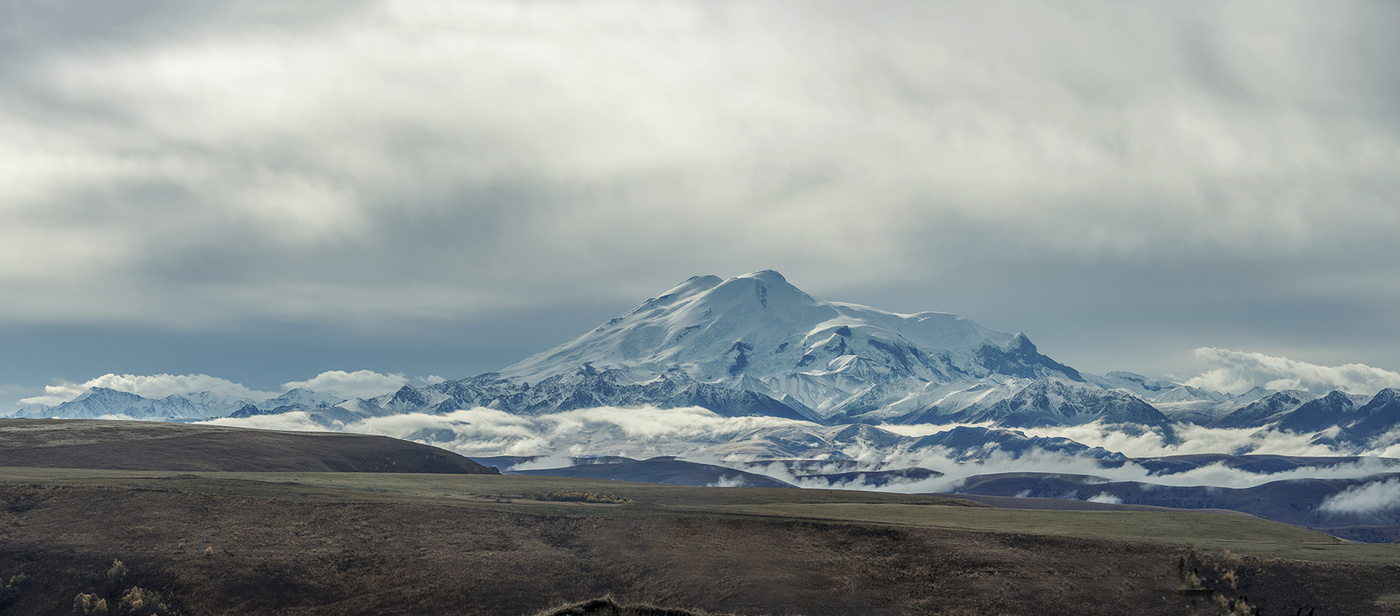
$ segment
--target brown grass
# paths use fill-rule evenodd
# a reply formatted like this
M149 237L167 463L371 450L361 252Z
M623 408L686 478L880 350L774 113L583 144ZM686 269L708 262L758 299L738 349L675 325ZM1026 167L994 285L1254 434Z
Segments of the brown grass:
M1210 598L1181 596L1179 562L1188 557L1206 585L1231 598L1244 594L1267 613L1294 613L1296 609L1325 605L1327 613L1385 613L1376 597L1400 591L1400 572L1393 567L1216 556L1167 545L1111 539L1038 534L1032 529L1002 532L683 510L682 495L707 502L761 498L763 491L692 490L666 493L670 510L648 510L644 502L602 506L585 503L498 504L453 497L430 500L355 502L339 492L317 493L312 485L270 483L253 485L265 495L193 492L199 478L186 478L181 489L120 486L0 484L0 577L23 573L33 581L6 614L71 614L76 595L97 592L114 607L127 587L154 591L171 614L531 614L591 597L611 596L618 606L652 606L737 615L932 614L1176 614L1211 609ZM116 558L127 568L119 587L106 576ZM1211 565L1218 561L1235 571L1229 581Z

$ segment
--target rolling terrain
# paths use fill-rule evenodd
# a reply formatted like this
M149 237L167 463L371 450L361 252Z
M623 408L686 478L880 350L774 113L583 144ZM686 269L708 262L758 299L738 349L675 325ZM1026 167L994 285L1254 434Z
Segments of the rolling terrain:
M324 472L363 451L421 454L421 446L382 438L296 434L136 423L43 421L10 424L5 437L7 466L0 470L0 614L99 614L98 604L129 614L538 614L606 596L626 605L651 605L720 614L1209 614L1241 600L1272 614L1321 607L1318 613L1391 614L1389 598L1400 591L1400 546L1349 543L1327 535L1249 516L1107 505L1084 511L1001 508L957 497L791 488L703 488L591 478L433 472ZM187 452L166 442L212 434L223 448L199 445L206 467L245 465L240 472L189 470ZM143 448L174 453L145 459L137 470L120 454ZM66 465L53 464L52 447L73 454ZM638 463L607 459L595 468ZM248 471L306 465L292 472ZM667 470L658 459L646 471Z
M952 498L820 490L686 487L549 477L368 473L196 473L0 468L0 575L25 575L6 614L73 614L74 598L86 594L116 602L134 586L154 593L169 614L531 614L595 597L729 614L1151 614L1222 613L1212 596L1247 601L1269 613L1391 613L1385 597L1400 590L1400 551L1389 545L1350 544L1318 533L1249 517L1178 511L1045 511L1001 509ZM588 502L583 495L606 496L610 502ZM113 576L114 560L122 561L123 574Z
M119 469L132 470L332 472L465 473L493 473L498 472L458 454L438 448L387 437L323 432L284 432L195 425L133 421L0 419L0 466Z

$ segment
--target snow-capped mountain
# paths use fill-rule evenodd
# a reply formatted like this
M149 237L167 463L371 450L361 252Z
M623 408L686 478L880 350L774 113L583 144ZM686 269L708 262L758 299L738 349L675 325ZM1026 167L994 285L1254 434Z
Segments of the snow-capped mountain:
M1130 394L1114 390L1106 390L1087 383L1077 383L1054 379L1041 379L1031 383L1012 396L958 418L970 422L988 422L1011 427L1036 427L1062 425L1075 425L1097 422L1109 424L1131 424L1169 430L1170 420L1153 406Z
M1112 371L1102 376L1092 375L1083 375L1091 382L1105 389L1119 389L1145 399L1153 397L1180 386L1176 383L1152 379L1142 375L1125 371Z
M1258 428L1278 421L1283 415L1296 409L1316 397L1303 390L1285 390L1273 393L1237 409L1210 425L1219 428Z
M1275 425L1278 429L1301 433L1314 432L1336 425L1350 423L1363 416L1354 412L1367 400L1367 396L1358 396L1340 391L1333 391L1325 396L1309 401L1288 412L1284 413Z
M285 407L309 407L330 406L345 401L342 397L319 392L304 388L295 388L275 397L267 399L256 404L259 409L269 411Z
M327 401L339 401L339 398L302 389L294 389L281 395L261 401L206 391L170 395L160 398L148 398L136 394L103 387L92 387L74 399L54 406L33 405L20 409L13 417L94 419L106 417L122 417L134 419L164 421L197 421L232 416L246 416L250 414L264 414L327 405Z
M157 399L147 398L135 394L102 387L92 387L74 399L52 407L36 406L27 407L16 413L15 417L44 418L52 417L63 418L94 419L105 417L124 417L168 421L207 419L226 416L239 408L248 401L202 391L188 396L172 395Z
M800 290L775 271L763 271L724 280L714 276L695 277L570 342L518 362L498 373L502 379L537 384L587 365L604 372L621 371L640 384L661 377L752 392L777 401L803 415L822 422L847 421L862 417L923 416L951 393L944 386L958 383L957 392L981 385L1018 385L1046 377L1078 382L1084 379L1078 372L1041 354L1025 335L992 331L955 314L932 312L896 314L860 305L817 300Z
M1400 428L1400 389L1388 388L1382 390L1370 398L1364 405L1357 409L1353 415L1357 418L1341 425L1341 429L1335 438L1341 442L1363 445L1378 446L1387 445L1394 440L1396 431Z
M1151 404L1173 422L1206 425L1211 424L1243 406L1274 393L1261 387L1256 387L1239 394L1229 394L1167 381L1155 380L1134 373L1118 371L1103 376L1085 375L1088 381L1106 389L1113 389L1131 394Z
M770 416L809 420L813 418L804 408L751 390L695 381L683 372L673 371L661 375L639 374L632 370L617 368L598 369L590 364L583 364L568 372L553 375L533 384L521 379L503 378L499 373L490 373L456 381L450 381L424 388L403 387L392 395L359 402L384 411L410 412L416 410L443 413L465 408L483 407L500 409L523 415L536 415L603 406L628 407L648 405L660 408L699 406L725 416Z

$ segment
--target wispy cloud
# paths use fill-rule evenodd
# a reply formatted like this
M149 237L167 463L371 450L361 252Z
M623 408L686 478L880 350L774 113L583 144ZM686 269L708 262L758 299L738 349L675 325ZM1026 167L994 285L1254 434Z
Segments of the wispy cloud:
M1121 498L1105 492L1086 499L1091 502L1114 504L1121 504L1122 500Z
M1317 508L1324 512L1366 516L1384 513L1400 509L1400 478L1389 478L1352 487L1324 499Z
M401 374L384 374L366 370L350 372L336 370L323 372L308 380L288 382L282 385L283 390L302 388L347 398L367 398L394 391L408 384L423 386L442 382L443 378L434 376L420 377L406 377Z
M1186 381L1187 385L1218 391L1238 393L1259 386L1274 390L1302 389L1321 395L1336 389L1352 393L1373 394L1383 388L1400 387L1400 373L1356 363L1333 366L1326 366L1252 352L1244 352L1218 348L1204 347L1195 350L1196 358L1217 367Z
M336 431L316 421L306 412L301 411L270 415L258 415L242 418L221 418L200 422L205 424L257 429L291 431Z

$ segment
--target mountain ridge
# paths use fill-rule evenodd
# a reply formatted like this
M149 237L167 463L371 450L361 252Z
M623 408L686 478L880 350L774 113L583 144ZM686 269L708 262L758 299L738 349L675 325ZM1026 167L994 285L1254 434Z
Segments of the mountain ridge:
M1400 418L1388 403L1355 415L1370 397L1338 392L1321 397L1303 392L1271 392L1258 388L1232 395L1117 370L1102 376L1085 374L1042 353L1026 334L994 331L962 316L943 312L895 313L857 304L815 299L771 269L733 277L696 276L571 340L493 372L423 386L405 385L377 396L344 400L307 389L294 389L262 401L228 398L207 392L154 399L98 387L55 407L21 409L19 416L94 418L108 416L180 421L300 414L302 420L331 430L380 417L409 414L446 415L462 409L487 408L528 418L599 407L675 409L701 407L722 417L768 417L829 426L899 424L970 424L1005 430L1093 424L1132 435L1155 431L1166 444L1176 443L1176 425L1317 432L1336 427L1313 443L1354 449L1377 442Z

